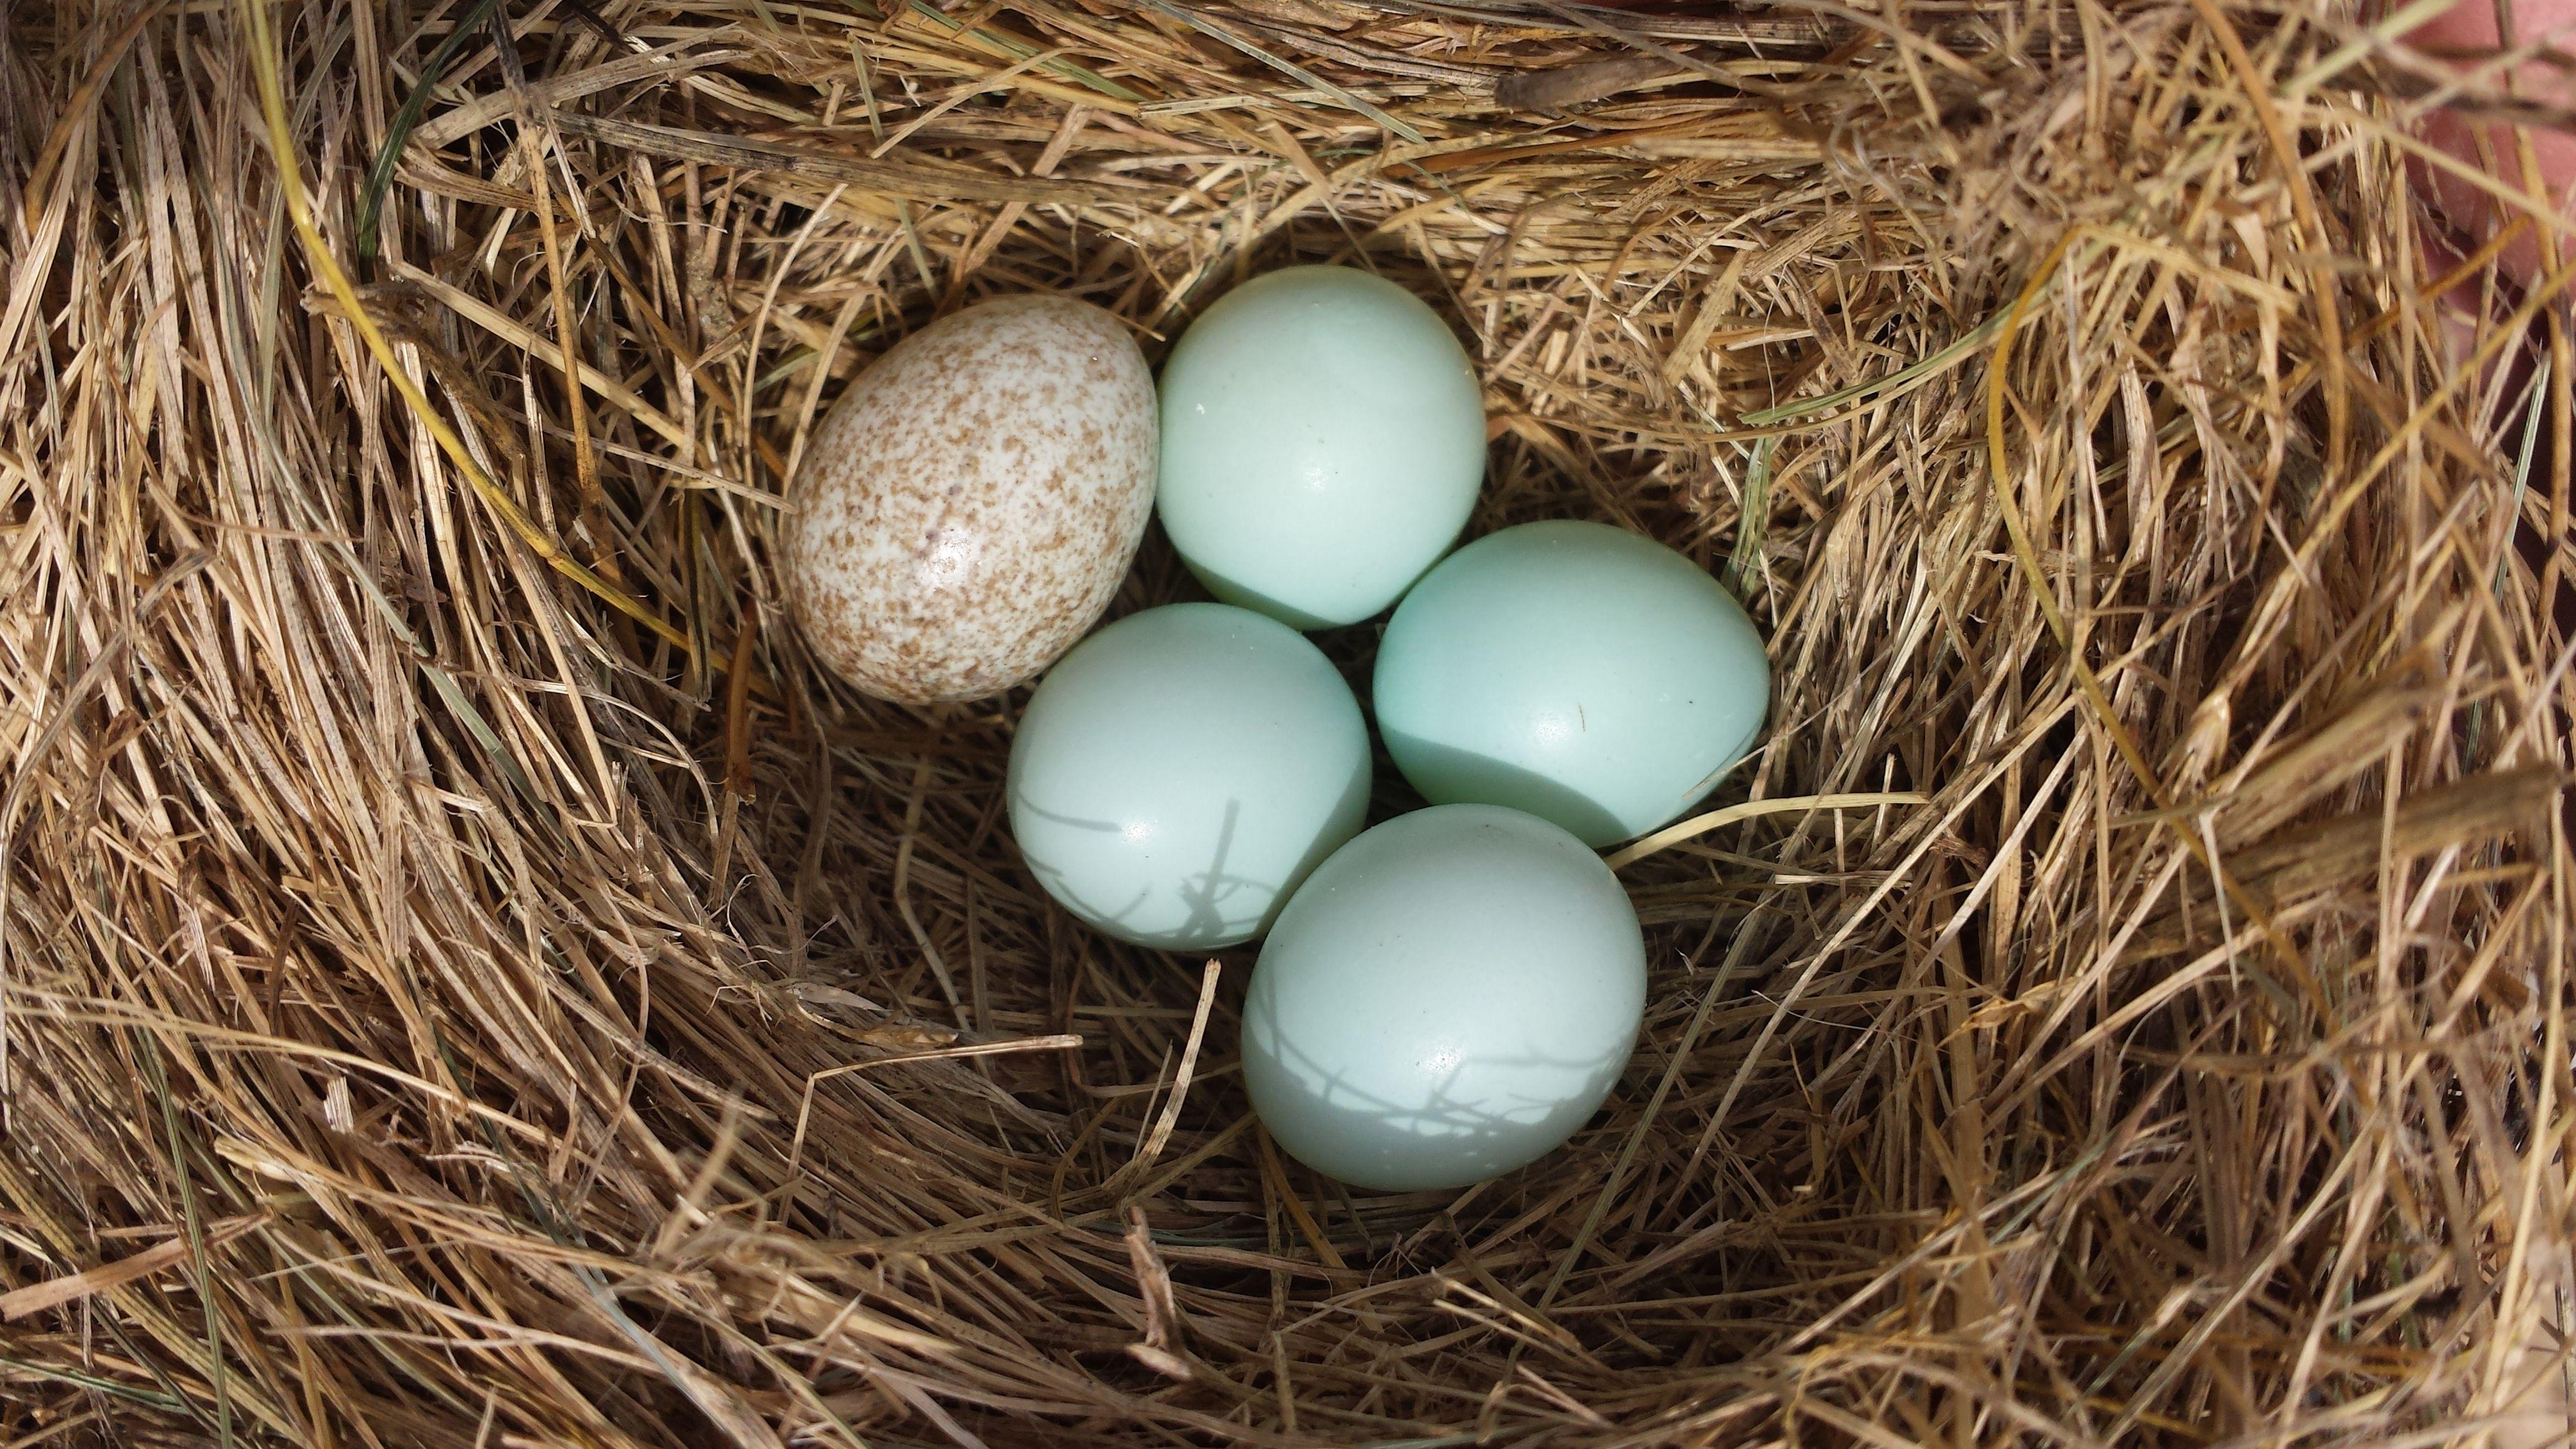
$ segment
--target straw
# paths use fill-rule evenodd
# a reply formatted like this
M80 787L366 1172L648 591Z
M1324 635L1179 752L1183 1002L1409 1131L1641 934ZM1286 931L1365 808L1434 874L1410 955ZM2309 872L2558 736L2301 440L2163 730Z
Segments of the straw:
M0 1443L501 1446L1110 1446L2535 1445L2566 1426L2569 862L2569 271L2514 284L2479 236L2428 267L2410 123L2437 96L2531 124L2553 113L2418 54L2351 8L2177 0L1757 10L1292 0L554 6L453 1L305 8L246 3L0 9ZM1579 516L1651 533L1730 584L1772 643L1768 731L1700 808L1613 857L1647 932L1650 1000L1636 1055L1601 1113L1535 1166L1455 1194L1347 1191L1280 1153L1249 1110L1236 1036L1252 948L1180 959L1107 941L1050 904L1011 847L1002 787L1020 695L919 714L855 696L805 652L773 567L789 462L862 367L943 310L1032 289L1082 296L1127 318L1153 356L1240 278L1301 261L1366 266L1432 302L1481 372L1493 444L1473 530ZM1156 535L1114 608L1202 596ZM1315 636L1364 681L1374 628ZM1420 803L1382 771L1374 819ZM371 186L380 263L358 269Z

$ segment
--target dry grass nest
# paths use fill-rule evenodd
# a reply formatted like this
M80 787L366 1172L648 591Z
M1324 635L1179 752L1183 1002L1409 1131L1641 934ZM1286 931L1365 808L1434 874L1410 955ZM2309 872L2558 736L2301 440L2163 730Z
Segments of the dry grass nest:
M2521 1434L2558 1365L2569 1191L2567 763L2570 389L2563 274L2519 289L2479 251L2446 278L2420 260L2409 119L2455 93L2529 120L2343 0L1804 0L1713 16L1514 0L527 0L287 6L105 2L0 14L0 1442L364 1446L2419 1444ZM784 477L835 391L908 328L986 294L1052 288L1129 318L1151 354L1235 280L1295 260L1366 265L1418 291L1457 327L1486 378L1492 470L1473 528L1570 515L1651 531L1725 578L1770 633L1777 685L1768 740L1716 798L1726 823L1624 865L1654 962L1643 1042L1607 1108L1560 1154L1462 1194L1346 1194L1269 1150L1246 1110L1234 1039L1248 950L1206 964L1118 946L1052 909L1014 856L998 788L1018 698L915 714L841 690L799 646L770 567ZM1116 608L1194 595L1157 538ZM1362 680L1373 627L1321 636Z

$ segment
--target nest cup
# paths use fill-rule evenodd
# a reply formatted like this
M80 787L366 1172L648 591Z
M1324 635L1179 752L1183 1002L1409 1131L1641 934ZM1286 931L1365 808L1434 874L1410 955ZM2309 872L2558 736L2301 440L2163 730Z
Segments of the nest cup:
M2565 732L2569 360L2558 279L2428 274L2404 158L2431 65L2342 4L2007 3L1707 12L1320 0L0 8L0 1442L611 1446L2427 1442L2550 1431L2567 1201ZM1250 951L1186 960L1117 945L1052 909L1012 850L1000 784L1019 695L912 713L839 689L799 645L770 567L784 481L837 389L911 328L984 295L1059 290L1116 312L1157 359L1193 314L1247 275L1301 261L1365 266L1417 292L1456 329L1485 382L1491 466L1471 531L1572 516L1651 533L1720 576L1772 641L1772 729L1691 836L1615 857L1648 932L1650 1005L1628 1074L1568 1148L1464 1193L1347 1193L1272 1151L1247 1111L1235 1036ZM1201 595L1154 536L1112 613ZM1368 624L1318 637L1357 684L1375 645ZM1372 819L1413 805L1382 761Z

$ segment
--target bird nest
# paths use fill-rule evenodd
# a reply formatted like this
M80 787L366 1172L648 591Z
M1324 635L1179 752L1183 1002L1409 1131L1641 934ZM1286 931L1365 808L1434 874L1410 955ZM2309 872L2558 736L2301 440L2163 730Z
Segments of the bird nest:
M0 9L0 1440L408 1446L2392 1444L2525 1429L2555 1367L2567 1207L2569 858L2556 803L2566 760L2569 388L2560 276L2518 289L2487 246L2438 277L2421 257L2408 125L2448 74L2345 0L1987 0L1705 12L1501 0L522 0L313 5L108 3ZM1049 905L1013 852L1000 786L1019 695L916 713L841 689L799 644L773 570L784 482L835 392L909 329L985 295L1054 290L1117 312L1155 358L1206 303L1264 268L1323 261L1372 268L1428 299L1463 337L1486 385L1491 473L1471 529L1570 515L1652 533L1724 579L1772 641L1771 730L1690 837L1620 858L1652 961L1642 1042L1607 1106L1562 1152L1463 1193L1346 1193L1273 1150L1246 1105L1235 1038L1250 949L1180 960L1099 937ZM1154 537L1115 610L1198 596ZM1368 624L1317 637L1360 680L1375 643ZM1373 819L1415 804L1383 768Z

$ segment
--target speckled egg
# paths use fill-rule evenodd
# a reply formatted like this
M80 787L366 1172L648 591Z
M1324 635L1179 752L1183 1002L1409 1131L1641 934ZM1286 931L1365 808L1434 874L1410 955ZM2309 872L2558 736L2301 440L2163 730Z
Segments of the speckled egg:
M1024 294L985 302L946 317L903 341L860 375L813 432L789 488L781 570L792 609L817 657L867 694L911 705L982 698L1029 679L1072 646L1101 616L1129 566L1151 512L1157 463L1156 399L1150 370L1128 331L1106 311L1063 297Z

